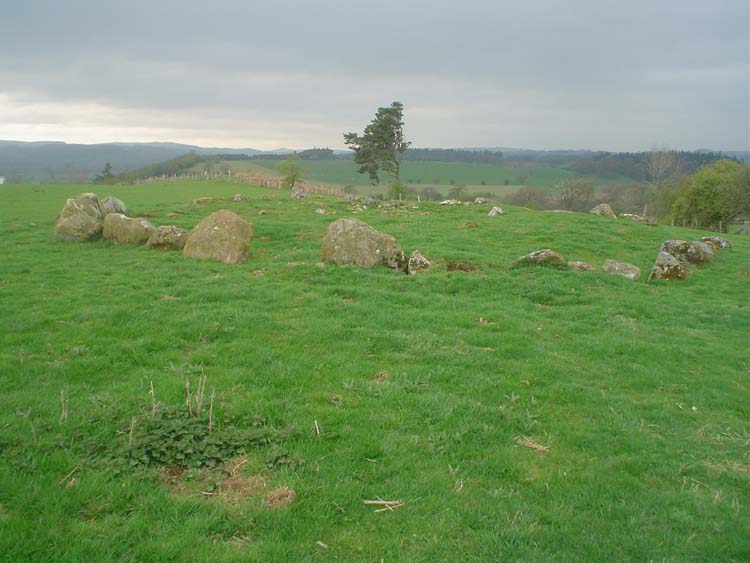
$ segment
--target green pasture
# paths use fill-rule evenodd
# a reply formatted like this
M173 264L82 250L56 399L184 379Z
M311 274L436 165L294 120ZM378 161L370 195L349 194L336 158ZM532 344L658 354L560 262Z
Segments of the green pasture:
M732 236L733 245L682 283L644 281L663 239L700 237L701 232L574 214L507 208L507 215L487 218L488 205L356 209L344 199L314 196L292 201L289 194L226 181L118 186L0 185L0 554L3 561L451 562L552 561L693 562L750 560L750 239ZM252 257L243 264L229 265L106 242L66 243L55 239L52 225L66 198L93 189L102 197L113 193L153 222L190 228L214 210L229 208L253 223ZM369 270L320 263L320 241L330 221L354 215L398 239L407 253L417 249L434 261L431 271L413 277L382 268ZM403 177L422 183L500 184L520 174L502 167L406 162ZM599 266L608 258L631 262L644 271L638 282L607 274L540 267L510 268L513 258L543 247ZM350 161L303 162L312 180L362 185ZM210 419L213 455L228 458L213 467L182 467L176 458L203 459L188 445L193 427L205 429ZM555 183L564 172L543 167L529 173L527 183ZM287 506L269 507L269 492L292 489L297 497ZM198 197L228 197L238 192L249 198L241 203L191 204ZM207 391L200 416L194 401L202 377ZM363 504L363 500L401 501L391 510ZM144 451L177 455L162 465ZM447 271L460 261L470 271ZM193 399L186 407L186 379Z
M444 192L457 185L463 185L471 192L494 192L501 193L514 190L525 185L552 189L560 182L575 175L566 168L544 164L524 163L503 166L488 164L479 164L455 162L413 161L402 161L402 182L417 189L429 186L437 187ZM362 193L382 193L389 179L385 177L381 178L381 186L371 186L368 175L359 174L357 165L351 160L307 160L299 162L303 169L303 179L310 181L352 186ZM262 167L270 171L275 171L278 160L259 160L251 162L227 162L233 169L242 170L248 167L256 169ZM621 178L585 177L599 189L615 184L634 184L633 180Z

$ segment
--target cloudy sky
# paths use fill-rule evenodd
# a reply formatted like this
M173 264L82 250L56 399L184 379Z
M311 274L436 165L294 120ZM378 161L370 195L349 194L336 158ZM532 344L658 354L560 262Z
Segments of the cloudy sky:
M262 0L210 1L0 0L0 139L55 140L90 143L112 141L175 141L209 146L270 148L324 146L343 148L342 131L361 131L377 108L397 99L405 104L406 135L419 147L490 146L635 150L665 145L674 148L748 149L750 89L748 79L750 46L748 0L460 0Z

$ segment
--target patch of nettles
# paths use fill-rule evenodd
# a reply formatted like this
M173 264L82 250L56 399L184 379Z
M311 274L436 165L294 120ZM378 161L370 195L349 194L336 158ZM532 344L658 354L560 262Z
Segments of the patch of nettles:
M187 468L214 467L234 457L262 447L275 446L271 451L275 457L282 459L289 454L278 453L279 445L291 436L291 430L273 428L261 417L244 417L233 419L225 419L219 424L208 416L191 413L183 407L161 406L156 411L131 420L131 426L126 439L121 440L110 453L111 457L125 460L131 467L163 466Z

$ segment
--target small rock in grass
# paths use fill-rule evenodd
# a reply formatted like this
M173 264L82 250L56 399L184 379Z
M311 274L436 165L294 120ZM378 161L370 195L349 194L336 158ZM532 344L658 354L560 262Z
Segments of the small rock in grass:
M563 266L567 265L565 259L558 253L550 249L542 249L520 257L513 261L512 266L515 267L520 265L529 264L551 265L558 266Z
M609 217L609 218L616 219L617 217L610 205L606 203L602 203L594 207L590 212L592 214Z
M629 220L636 222L645 223L649 223L649 219L646 217L636 214L634 214L624 213L620 215L621 218Z
M567 264L571 269L582 271L595 271L595 267L592 265L584 262L578 261L568 261Z
M430 261L417 250L415 250L411 255L408 261L406 271L406 275L413 275L420 271L425 271L429 269L431 265Z
M714 253L722 248L719 245L714 242L710 240L705 240L703 241Z
M732 245L730 241L722 237L716 236L710 236L706 237L702 237L702 241L706 242L710 241L717 245L720 248L732 248Z
M489 210L488 216L492 217L505 214L502 208L494 206L490 211Z
M614 275L619 275L631 280L636 280L640 277L641 271L639 268L631 264L608 259L605 262L602 267L608 273Z

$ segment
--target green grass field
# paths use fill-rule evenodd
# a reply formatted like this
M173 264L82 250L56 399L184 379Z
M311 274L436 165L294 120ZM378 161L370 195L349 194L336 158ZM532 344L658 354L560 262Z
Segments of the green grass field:
M677 562L750 561L750 301L750 239L732 236L734 247L681 283L644 282L660 243L669 237L697 238L702 232L610 220L585 214L547 213L509 207L504 217L486 217L489 206L420 205L418 209L368 209L356 216L397 237L407 252L418 249L436 262L431 272L411 277L384 269L369 270L318 264L321 238L331 220L352 214L346 200L313 196L297 202L286 194L233 183L197 183L108 186L0 186L0 375L0 553L3 561L526 562L574 561ZM122 198L136 213L148 212L155 223L191 227L211 212L226 206L254 223L251 259L233 266L109 243L64 243L53 238L53 223L67 196L93 189ZM231 463L209 470L138 464L140 451L159 440L170 449L186 436L143 432L173 410L184 413L186 377L194 395L202 373L215 393L213 437L243 428L289 434L252 444ZM569 258L601 264L607 257L632 262L645 271L636 283L600 272L508 267L515 257L547 246ZM291 505L270 510L263 504L266 493L284 485L297 493ZM197 206L189 202L199 196L229 196L241 191L247 202ZM362 500L401 500L403 506L380 512ZM447 272L450 260L478 265L477 272ZM152 412L150 385L159 404Z
M463 184L467 186L467 191L472 193L485 192L500 194L524 185L553 189L555 185L567 178L573 177L573 173L568 169L544 164L534 164L515 166L505 166L452 162L403 161L402 166L402 181L413 187L440 186L445 193L452 185ZM371 187L368 176L357 173L357 165L351 160L305 160L300 163L303 169L303 179L311 181L355 186L363 193L383 193L384 186ZM279 161L269 160L258 160L251 162L234 161L226 163L238 171L248 167L256 169L260 166L274 172ZM625 178L607 178L594 177L585 179L592 181L598 189L614 184L632 184L636 182ZM383 184L387 184L387 178L382 178Z

